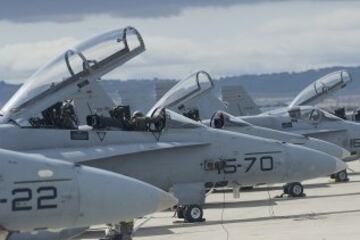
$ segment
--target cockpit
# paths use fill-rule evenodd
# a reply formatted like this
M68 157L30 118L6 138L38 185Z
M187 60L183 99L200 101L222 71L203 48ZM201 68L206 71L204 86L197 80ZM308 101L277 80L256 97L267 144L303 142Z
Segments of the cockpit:
M251 124L245 121L240 118L232 116L232 115L222 111L218 111L216 112L215 112L210 120L210 127L216 128L220 129L224 127L224 126L229 127L244 127L251 126Z
M13 122L21 126L68 128L76 127L77 123L77 119L75 115L74 100L81 91L92 91L88 87L94 82L98 80L104 75L145 51L145 46L141 36L135 28L129 27L111 31L91 38L66 51L47 64L32 75L5 105L1 110L3 117L2 121Z
M283 112L283 114L288 115L291 119L296 120L301 120L314 124L320 123L322 121L342 121L342 119L321 109L316 107L305 106L303 107L295 107L286 111Z
M326 97L330 94L344 87L351 82L351 76L349 72L345 71L338 71L329 74L317 80L308 86L296 96L289 106L291 108L297 106L314 105L322 101Z
M202 123L195 121L189 118L172 111L168 109L165 109L166 119L166 128L171 128L176 129L174 128L189 129L205 127Z
M203 71L199 71L180 81L173 87L161 98L158 101L149 112L148 115L152 113L155 109L164 107L173 109L181 112L186 116L194 120L200 120L198 112L194 109L185 109L184 104L189 101L209 91L214 88L214 84L212 78L207 72Z
M148 116L137 111L132 112L129 106L117 106L97 82L106 74L145 51L145 46L141 35L135 28L128 27L112 31L94 37L66 51L48 64L41 68L30 77L1 110L1 123L7 123L11 122L21 127L65 129L78 129L80 125L87 125L95 129L133 131L140 131L159 132L165 128L193 128L202 127L203 125L166 109L159 104ZM180 86L182 90L197 94L208 85L212 85L212 81L204 77L206 73L197 73L194 77L195 86L185 84ZM94 104L94 99L97 99L98 107L91 107L90 103ZM180 92L176 97L185 97L186 93ZM170 103L175 103L175 98L170 98Z

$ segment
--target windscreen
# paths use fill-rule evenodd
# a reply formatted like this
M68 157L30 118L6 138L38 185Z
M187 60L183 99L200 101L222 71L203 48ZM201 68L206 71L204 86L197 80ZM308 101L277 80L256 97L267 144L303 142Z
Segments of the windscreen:
M308 106L304 106L300 107L293 107L295 108L289 110L288 113L291 118L296 119L300 119L305 121L314 123L318 123L325 120L332 121L342 121L342 119L328 112L316 107Z

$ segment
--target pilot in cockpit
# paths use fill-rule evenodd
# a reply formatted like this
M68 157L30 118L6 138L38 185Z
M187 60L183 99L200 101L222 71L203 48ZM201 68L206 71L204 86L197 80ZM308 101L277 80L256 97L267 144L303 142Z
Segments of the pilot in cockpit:
M30 119L30 122L33 127L56 128L61 129L75 129L77 126L77 121L76 116L73 105L69 102L58 102L42 112L41 115L43 117L34 117Z
M77 125L77 121L76 116L73 105L71 103L67 102L61 108L61 113L60 118L61 122L60 124L62 128L69 129L75 129Z

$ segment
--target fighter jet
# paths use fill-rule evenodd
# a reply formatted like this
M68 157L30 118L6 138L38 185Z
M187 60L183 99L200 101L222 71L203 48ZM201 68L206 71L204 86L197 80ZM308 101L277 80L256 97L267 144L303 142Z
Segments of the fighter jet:
M331 174L346 168L343 162L334 157L319 151L300 146L222 130L213 129L164 108L156 108L147 117L136 111L132 116L128 107L115 105L113 101L101 87L98 82L102 76L143 52L146 48L138 31L131 27L112 31L92 38L64 53L30 77L2 109L2 118L0 126L0 147L25 152L32 156L42 156L69 161L78 164L82 164L123 174L143 181L167 191L171 191L179 199L178 216L182 216L190 222L203 220L202 206L205 200L205 187L210 184L226 181L236 189L243 185L252 185L260 183L295 182Z
M22 153L0 149L0 172L1 176L0 187L0 239L8 239L12 233L20 231L34 231L50 229L82 227L91 225L116 222L127 219L146 215L156 211L160 211L176 205L177 201L173 196L159 189L135 179L99 169L83 166L39 156L35 157Z
M215 97L213 92L215 84L210 75L204 71L199 71L182 80L174 86L165 94L158 101L150 111L150 112L158 108L165 107L173 110L195 120L200 120L205 124L211 127L232 131L270 139L274 139L280 141L300 145L327 153L335 157L342 159L346 159L351 155L347 150L332 143L309 137L299 134L285 132L257 126L249 123L224 111L215 111L216 107L217 106L211 103L217 102L221 106L221 100ZM201 116L207 115L211 108L213 112L211 119L202 119ZM285 192L293 196L299 196L295 193L287 190L289 185L286 185L284 189ZM206 106L202 103L209 99L210 104ZM202 111L203 108L207 108L207 111Z
M316 106L304 106L304 104L317 103L328 93L344 86L351 81L351 77L349 73L345 71L339 71L328 75L316 81L301 92L287 108L283 108L260 114L261 115L241 117L242 119L255 125L261 126L274 129L296 133L330 142L347 149L352 155L344 160L349 161L359 159L360 147L358 143L360 138L360 124L355 122L344 120ZM347 180L347 173L344 171L332 176L338 181L343 181Z
M351 82L351 74L345 71L338 71L327 75L319 79L307 87L295 97L288 107L277 109L257 115L236 117L223 113L215 113L211 122L219 122L226 124L223 126L226 130L228 124L230 128L234 132L234 126L239 126L236 128L241 132L247 128L238 128L241 125L248 125L250 124L272 129L284 132L289 132L326 141L337 145L349 151L351 156L342 155L342 160L349 161L359 158L360 150L360 130L360 124L342 119L326 111L315 106L305 106L309 104L317 104L334 92L344 87ZM341 171L331 176L341 183L348 180L347 171ZM205 97L207 97L209 90L201 84L198 91ZM187 96L187 98L182 100L181 109L186 109L188 104L186 100L192 97ZM270 130L260 129L264 133L263 137L271 135L275 136L280 133L265 133ZM180 110L179 103L171 104L171 101L166 101ZM323 151L331 153L329 149L324 148ZM224 117L227 116L227 124L224 123ZM197 98L197 94L192 94L193 98ZM159 103L160 104L166 100L162 99ZM259 133L251 133L259 136ZM212 95L209 99L213 99Z

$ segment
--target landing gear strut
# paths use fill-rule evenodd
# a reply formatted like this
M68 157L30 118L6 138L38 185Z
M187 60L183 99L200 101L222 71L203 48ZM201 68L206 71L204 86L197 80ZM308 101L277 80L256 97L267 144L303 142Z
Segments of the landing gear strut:
M201 206L197 205L185 205L183 206L178 206L176 210L177 217L185 220L185 222L193 223L196 222L202 222L206 220L204 219L203 218L203 210Z
M133 221L129 221L131 222L120 222L120 224L112 225L108 225L108 229L107 227L105 234L105 237L99 240L132 240L132 236L134 225Z
M293 182L295 183L290 183L286 184L283 186L284 194L287 194L292 197L303 197L305 196L304 192L304 188L302 184L298 182Z
M331 178L335 179L335 182L348 182L349 180L347 171L346 169L344 170L339 172L332 175L331 174Z

